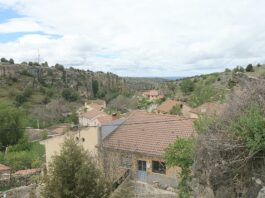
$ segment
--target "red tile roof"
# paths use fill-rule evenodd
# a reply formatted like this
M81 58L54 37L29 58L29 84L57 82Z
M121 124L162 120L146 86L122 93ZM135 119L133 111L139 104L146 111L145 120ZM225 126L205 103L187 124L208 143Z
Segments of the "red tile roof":
M153 155L162 156L164 151L168 146L169 144L174 142L176 138L187 138L191 137L194 133L193 126L193 119L184 118L179 116L157 114L147 113L143 111L133 111L131 115L126 118L125 122L103 141L103 147L107 148L116 149L133 152L137 152L149 155Z
M157 110L162 113L169 113L173 107L174 106L178 103L177 101L173 100L168 100L162 103L162 104L157 107Z
M81 116L88 119L93 119L99 116L106 116L107 114L101 111L93 109L93 110L86 112L82 113L82 115Z
M101 116L97 118L98 122L102 124L107 123L113 121L114 117L113 119L113 116L107 115L105 116Z

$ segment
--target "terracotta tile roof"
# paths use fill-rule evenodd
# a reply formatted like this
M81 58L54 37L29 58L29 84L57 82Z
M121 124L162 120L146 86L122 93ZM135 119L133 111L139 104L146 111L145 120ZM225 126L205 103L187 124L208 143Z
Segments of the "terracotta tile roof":
M93 109L93 110L86 112L82 113L81 116L88 119L93 119L99 116L106 116L107 114L101 111Z
M174 106L178 103L177 101L173 100L168 100L162 103L162 104L158 106L157 110L162 113L169 113L170 111L173 107Z
M100 111L100 110L104 109L104 105L100 105L96 103L92 103L87 105L89 106L93 109Z
M104 116L101 116L97 118L98 122L102 124L107 123L113 121L114 118L112 117L114 116L108 115Z
M11 170L11 168L2 164L0 164L0 173L5 172Z
M137 152L149 155L156 155L161 156L170 143L173 143L177 137L184 138L188 138L194 134L193 125L193 119L184 118L179 116L157 114L147 113L143 111L133 111L131 115L126 118L125 122L103 141L103 147L107 148L123 150L133 152Z
M193 109L191 112L198 114L205 114L210 115L217 114L217 115L223 112L225 108L225 104L223 104L216 102L208 102L206 103L205 103L198 107Z
M20 170L15 172L16 175L26 175L33 174L41 172L41 169L39 168L34 168L36 169L32 169Z

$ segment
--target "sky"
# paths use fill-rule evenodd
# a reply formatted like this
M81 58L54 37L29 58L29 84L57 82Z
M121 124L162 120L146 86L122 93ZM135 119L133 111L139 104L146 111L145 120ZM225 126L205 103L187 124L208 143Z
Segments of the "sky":
M25 61L37 61L39 50L41 62L48 61L49 65L59 63L71 67L88 70L110 72L123 76L152 76L156 77L177 76L185 76L222 71L226 68L232 68L238 65L243 66L250 64L265 63L265 14L264 10L265 0L135 0L21 0L0 0L0 57L12 58L18 63Z

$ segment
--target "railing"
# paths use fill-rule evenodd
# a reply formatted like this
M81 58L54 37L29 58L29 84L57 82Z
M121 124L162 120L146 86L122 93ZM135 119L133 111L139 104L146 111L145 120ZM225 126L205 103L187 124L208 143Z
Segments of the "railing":
M128 168L123 175L113 183L113 189L117 189L120 185L121 184L122 184L125 179L130 176L130 171Z

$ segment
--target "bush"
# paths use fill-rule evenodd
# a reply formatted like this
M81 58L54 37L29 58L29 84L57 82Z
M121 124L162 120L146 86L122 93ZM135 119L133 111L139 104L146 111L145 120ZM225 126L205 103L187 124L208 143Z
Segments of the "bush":
M70 102L72 102L77 101L80 97L79 98L79 93L70 89L64 89L62 93L62 97L66 100Z
M1 62L5 63L9 61L5 58L3 56L1 59Z
M18 94L15 99L16 105L18 107L25 103L27 101L27 97L26 97L22 94Z
M175 166L179 166L181 169L181 179L178 185L178 197L181 198L185 198L190 197L191 189L189 185L190 179L191 181L190 170L190 166L192 165L193 161L193 153L194 141L191 139L177 139L174 144L170 144L168 148L166 149L164 158L166 162L167 165L171 167Z
M239 137L244 143L247 147L249 149L253 152L253 151L257 151L265 149L265 127L264 129L265 123L265 116L261 109L261 108L258 104L254 104L249 107L241 116L232 123L231 129L230 129L232 133Z
M111 184L103 175L99 169L92 156L91 156L85 151L83 147L78 144L73 137L69 137L71 138L66 139L62 146L61 152L57 155L55 155L49 169L50 174L49 174L45 183L45 187L43 193L44 197L50 198L65 197L63 198L82 197L89 197L100 198L109 197L111 190Z
M242 72L242 74L245 70L243 67L239 66L237 66L237 67L233 69L234 74L235 73L238 72Z
M44 146L36 142L34 143L27 143L23 142L25 143L20 143L17 145L9 148L9 150L6 154L4 160L1 162L11 167L13 171L25 169L37 168L41 166L44 162L44 158L45 150Z
M174 105L170 111L170 114L173 115L182 115L182 113L181 109L179 105L175 105L175 107Z
M248 64L250 65L247 65L246 70L246 72L254 72L254 68L253 68L252 64Z
M236 81L232 79L229 79L228 83L228 87L231 89L236 85Z
M17 144L19 140L23 137L24 133L24 120L25 116L23 112L20 110L11 106L9 106L5 104L0 104L0 150L4 150L6 146Z
M9 61L10 64L14 64L14 61L11 57Z
M217 101L223 101L225 98L224 90L220 89L217 88L212 85L206 85L202 83L201 83L197 85L194 91L188 100L189 105L193 107L196 107L206 102Z
M208 128L213 124L215 120L215 116L214 116L203 115L199 116L199 118L195 120L193 126L197 133L199 134L207 131Z
M181 81L180 86L181 91L185 94L189 94L193 91L195 87L195 83L190 79L185 79Z

